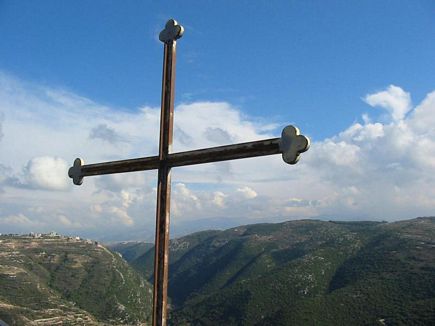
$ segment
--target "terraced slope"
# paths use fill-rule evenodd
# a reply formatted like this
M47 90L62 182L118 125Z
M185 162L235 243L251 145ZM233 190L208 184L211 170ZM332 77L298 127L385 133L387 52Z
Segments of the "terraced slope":
M93 242L61 237L51 237L37 238L18 236L0 236L0 319L11 325L118 325L126 324L133 325L145 324L150 319L152 294L149 283L143 280L118 254L114 254L106 248Z

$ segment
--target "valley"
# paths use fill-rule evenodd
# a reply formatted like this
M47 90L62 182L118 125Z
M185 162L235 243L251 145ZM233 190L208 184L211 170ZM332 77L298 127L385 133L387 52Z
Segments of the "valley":
M383 222L342 222L311 220L299 220L280 223L244 225L224 230L201 231L170 241L169 299L170 325L430 325L435 321L435 218L427 217L389 223ZM54 234L44 235L0 235L0 321L9 325L149 325L151 317L154 249L152 244L141 242L124 242L106 246L94 241Z

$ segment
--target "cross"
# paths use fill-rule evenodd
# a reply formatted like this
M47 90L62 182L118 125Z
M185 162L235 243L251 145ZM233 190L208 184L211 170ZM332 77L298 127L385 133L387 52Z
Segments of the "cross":
M75 185L81 185L84 177L90 176L157 169L158 173L156 218L154 271L153 314L153 326L161 326L166 325L167 313L167 300L169 253L169 234L171 179L171 168L175 167L261 156L277 154L281 153L284 161L289 164L295 164L299 159L300 154L308 150L310 145L309 139L301 134L297 128L291 125L284 128L280 138L276 138L176 153L171 153L173 133L174 92L176 53L176 40L182 37L184 30L175 20L170 19L158 37L164 44L164 55L161 106L160 133L159 154L154 156L92 164L84 165L83 159L76 158L73 165L69 170L68 174Z

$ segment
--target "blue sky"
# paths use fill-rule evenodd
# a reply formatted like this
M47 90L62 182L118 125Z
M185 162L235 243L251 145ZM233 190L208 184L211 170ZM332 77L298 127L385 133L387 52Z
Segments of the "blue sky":
M353 219L381 219L392 220L435 214L435 148L435 2L428 1L187 1L162 4L156 1L0 1L0 232L51 231L79 234L101 239L152 238L155 195L155 172L88 178L82 187L72 187L66 175L67 168L78 155L88 163L156 154L157 148L163 48L157 36L168 18L176 18L185 28L185 34L178 44L174 149L178 151L278 136L282 127L288 123L294 124L313 140L313 146L295 167L286 167L278 157L274 157L204 165L200 167L175 169L173 177L174 198L172 207L174 235L197 228L302 218Z
M185 26L186 32L179 44L177 79L177 103L206 100L231 102L249 115L271 118L281 123L288 121L298 124L316 139L331 136L359 118L369 108L359 99L366 94L379 90L390 84L400 85L412 93L415 100L419 101L433 88L435 76L435 19L435 5L433 1L291 1L174 1L164 5L156 1L128 1L121 4L116 1L0 1L0 66L2 70L24 79L40 83L62 87L105 104L129 111L145 104L159 106L162 53L162 47L155 36L169 17L174 17Z

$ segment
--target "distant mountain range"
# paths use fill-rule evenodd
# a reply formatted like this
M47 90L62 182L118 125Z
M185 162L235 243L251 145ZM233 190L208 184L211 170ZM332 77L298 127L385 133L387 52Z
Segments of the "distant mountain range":
M332 222L313 220L303 220L272 224L260 224L241 226L222 231L202 231L171 241L169 293L170 299L170 325L435 325L435 218L428 217L391 223L369 222ZM152 244L141 242L125 242L111 245L120 255L95 242L58 236L45 236L38 238L27 236L0 236L0 325L4 322L11 325L146 325L150 323L154 252Z

